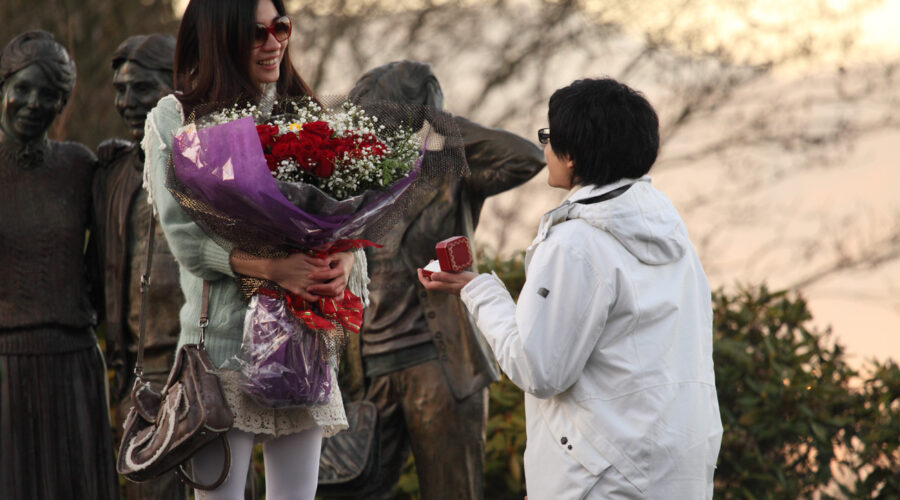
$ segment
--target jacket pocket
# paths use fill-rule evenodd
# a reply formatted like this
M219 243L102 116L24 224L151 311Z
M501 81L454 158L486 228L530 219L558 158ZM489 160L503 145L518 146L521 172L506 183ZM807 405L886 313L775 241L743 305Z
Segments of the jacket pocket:
M555 446L559 447L565 454L572 457L593 475L598 475L612 464L610 463L578 429L573 420L579 417L575 415L567 415L566 408L552 397L548 400L540 400L539 405L544 422L555 440Z

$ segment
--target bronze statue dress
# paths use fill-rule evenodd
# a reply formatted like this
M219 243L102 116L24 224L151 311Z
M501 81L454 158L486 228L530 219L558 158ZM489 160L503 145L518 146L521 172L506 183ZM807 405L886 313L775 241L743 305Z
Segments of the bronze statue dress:
M41 140L27 148L29 153L12 149L13 141L0 142L0 271L4 280L0 290L0 497L14 499L118 499L117 476L115 472L105 386L105 367L93 329L97 317L91 304L84 249L90 217L91 179L95 163L94 155L81 144Z

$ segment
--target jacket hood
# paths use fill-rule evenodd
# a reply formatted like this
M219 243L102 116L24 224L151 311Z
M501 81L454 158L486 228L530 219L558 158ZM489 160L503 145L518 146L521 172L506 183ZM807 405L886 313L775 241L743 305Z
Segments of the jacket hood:
M650 265L661 265L671 263L680 259L686 254L689 241L684 223L667 197L651 185L649 176L645 176L637 180L631 179L621 181L601 187L587 186L575 192L569 199L572 205L568 212L568 219L580 219L597 228L609 233L641 262ZM617 197L601 202L590 204L577 203L578 199L583 199L602 194L630 183L634 183L629 189Z

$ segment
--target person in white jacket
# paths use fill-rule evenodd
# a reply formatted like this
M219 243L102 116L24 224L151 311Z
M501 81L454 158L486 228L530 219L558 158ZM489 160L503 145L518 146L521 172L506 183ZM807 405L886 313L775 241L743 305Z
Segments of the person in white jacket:
M667 198L652 186L648 174L659 149L658 117L643 95L612 79L584 79L556 91L549 100L549 128L540 130L552 188L577 188L562 205L543 216L536 237L526 252L527 279L516 304L495 274L437 272L427 277L419 270L419 279L427 289L460 294L508 377L525 392L527 443L524 460L527 492L531 500L584 499L709 499L713 493L713 476L722 435L712 359L712 308L709 284L680 216Z

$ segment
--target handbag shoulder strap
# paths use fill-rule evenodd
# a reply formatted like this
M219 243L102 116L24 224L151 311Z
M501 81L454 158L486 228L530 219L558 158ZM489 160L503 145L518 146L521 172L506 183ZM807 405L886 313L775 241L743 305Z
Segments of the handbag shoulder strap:
M200 339L198 345L198 347L202 349L204 348L206 328L209 326L209 317L208 308L209 304L210 284L208 280L204 280L203 283L201 308L199 324L200 330Z
M134 374L143 381L143 365L144 347L146 336L146 320L148 313L149 305L150 272L151 272L155 241L156 220L151 211L147 244L147 254L145 270L140 279L141 301L139 324L139 335L137 355L134 370ZM208 306L210 285L208 280L204 280L203 285L202 299L199 325L201 330L201 335L199 345L203 346L205 338L205 330L209 323Z

